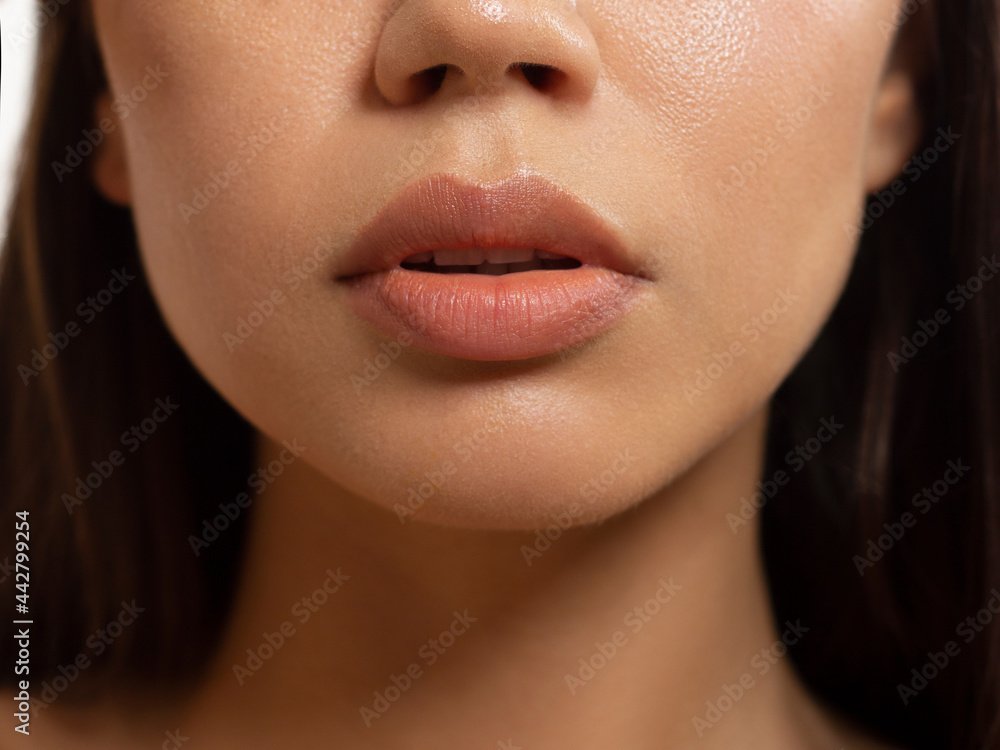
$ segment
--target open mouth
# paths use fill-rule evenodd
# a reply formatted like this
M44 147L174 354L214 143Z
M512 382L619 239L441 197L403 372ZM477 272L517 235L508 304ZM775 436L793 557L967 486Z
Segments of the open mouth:
M636 307L634 303L650 289L637 256L632 255L617 230L586 203L532 170L521 170L495 182L477 182L446 173L432 173L410 184L388 201L377 214L359 229L348 251L336 266L336 280L356 313L379 334L396 338L438 355L477 361L518 360L544 356L589 340L612 328Z
M583 265L580 261L566 256L534 248L514 249L502 248L452 250L446 249L416 253L405 258L399 265L404 269L430 273L445 274L464 273L490 275L494 276L536 270L561 270L578 268Z

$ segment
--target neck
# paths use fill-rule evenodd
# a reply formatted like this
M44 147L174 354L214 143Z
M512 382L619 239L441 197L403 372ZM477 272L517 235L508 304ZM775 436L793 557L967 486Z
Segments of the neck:
M797 682L777 641L797 641L805 628L773 623L758 545L757 518L734 531L725 518L752 491L761 471L766 418L762 409L683 476L636 507L600 524L566 529L550 527L548 533L472 531L406 521L342 490L298 459L255 501L245 572L222 647L195 704L191 725L215 726L233 745L289 739L289 727L327 747L590 747L677 748L698 742L699 747L755 747L826 747L815 708ZM262 437L258 449L259 466L276 459L283 447ZM238 715L242 735L235 738L232 717Z

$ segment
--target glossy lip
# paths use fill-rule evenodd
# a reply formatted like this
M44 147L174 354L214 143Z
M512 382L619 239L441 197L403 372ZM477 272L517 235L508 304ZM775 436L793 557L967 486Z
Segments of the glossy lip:
M624 317L650 281L640 275L639 266L609 226L588 206L536 173L520 172L503 181L484 184L467 183L449 175L433 174L407 187L361 230L346 256L337 281L347 286L347 297L355 312L382 333L395 338L399 346L415 345L432 352L458 358L485 361L524 359L551 354L595 337ZM470 273L431 273L401 268L400 263L412 254L439 249L497 248L535 248L579 260L579 268L534 270L495 276Z
M640 265L628 252L622 241L602 219L586 204L535 172L520 172L505 180L482 185L465 182L445 174L433 174L407 187L363 227L344 258L340 279L396 267L410 255L435 249L507 248L535 248L574 258L585 265L605 268L624 274L641 276Z

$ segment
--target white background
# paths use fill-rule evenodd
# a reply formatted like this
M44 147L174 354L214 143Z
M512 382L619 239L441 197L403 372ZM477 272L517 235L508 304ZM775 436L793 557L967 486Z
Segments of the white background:
M32 95L32 73L37 35L40 3L35 0L0 0L0 87L0 239L6 235L9 205L14 177L21 151L20 142Z

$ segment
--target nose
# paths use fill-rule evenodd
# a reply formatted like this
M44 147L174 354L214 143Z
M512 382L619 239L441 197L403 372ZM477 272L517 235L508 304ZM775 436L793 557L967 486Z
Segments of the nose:
M601 68L597 43L576 7L577 0L397 0L399 6L386 22L376 51L375 84L386 101L397 106L411 105L435 97L479 93L485 89L529 89L566 102L582 102L592 96Z

